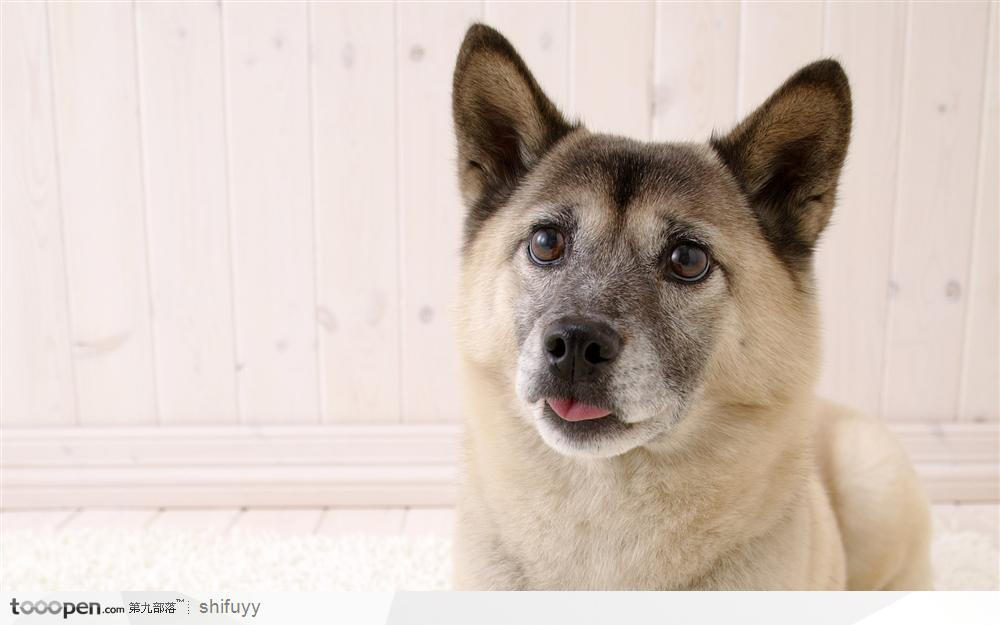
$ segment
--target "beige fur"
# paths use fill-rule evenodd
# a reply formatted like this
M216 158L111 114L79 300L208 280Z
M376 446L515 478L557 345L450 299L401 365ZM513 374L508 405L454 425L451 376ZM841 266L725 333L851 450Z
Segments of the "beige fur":
M928 505L908 461L883 425L807 395L780 413L702 402L665 441L609 459L570 458L545 447L532 426L516 415L515 399L498 390L501 375L467 359L464 363L464 406L469 418L464 445L464 473L459 503L455 559L455 587L465 589L930 589Z
M456 94L462 180L467 202L481 212L464 250L458 312L466 424L455 550L455 587L462 589L923 589L931 587L929 507L903 451L882 424L817 398L813 393L819 364L816 302L807 251L790 263L776 254L755 220L752 194L731 175L741 165L766 184L767 150L781 153L781 146L748 152L740 136L794 117L801 90L791 83L773 99L780 118L769 120L767 106L720 143L730 163L708 146L683 145L670 148L685 162L685 175L698 183L680 195L651 182L638 191L619 222L607 191L596 181L573 176L566 163L602 144L637 151L639 144L592 134L578 126L562 126L544 158L509 168L510 181L490 173L503 168L485 159L515 158L510 151L494 153L480 146L498 120L515 119L524 105L504 96ZM705 282L696 293L664 285L664 306L678 306L677 323L699 323L699 309L709 308L717 328L695 392L675 417L644 421L660 428L652 438L616 456L563 455L541 439L535 414L516 393L519 345L517 304L526 281L548 279L511 248L545 209L545 197L579 207L580 228L601 241L628 241L639 255L657 224L674 219L696 224L713 239L713 255L726 272ZM809 247L827 220L846 141L842 127L819 139L833 147L807 189L769 219L794 218ZM520 59L502 65L513 52L496 32L474 26L460 57L456 86L490 81L461 77L461 71L486 72L474 55L485 44L518 98L538 88L531 78L517 87L518 76L526 72ZM593 280L595 291L610 285L628 261L616 250ZM489 207L479 200L484 188L509 183L510 191ZM837 89L821 85L805 90L822 99ZM658 398L649 410L665 412L671 404ZM461 117L458 112L466 101L477 102ZM533 138L544 133L530 125Z
M652 444L612 458L577 458L560 455L543 443L513 396L514 340L511 324L514 281L504 262L503 228L516 225L494 219L466 258L461 284L460 333L463 342L464 412L468 415L455 560L455 585L461 589L656 589L679 588L756 589L917 589L930 587L928 507L915 475L898 445L882 424L816 399L810 392L817 367L815 310L812 299L797 294L778 263L761 253L745 273L754 277L735 296L729 335L721 338L699 399L673 432ZM802 348L793 359L777 353L771 368L744 368L736 340L740 324L755 324L755 337L797 335ZM768 314L776 300L784 303L785 319ZM767 341L754 346L766 361Z

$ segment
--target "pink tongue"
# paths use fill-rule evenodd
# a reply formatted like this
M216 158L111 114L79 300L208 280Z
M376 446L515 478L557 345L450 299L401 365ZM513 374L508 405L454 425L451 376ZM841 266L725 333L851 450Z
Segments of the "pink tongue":
M551 408L563 419L569 421L578 421L596 419L610 415L610 411L594 406L586 404L569 399L548 399L547 401Z

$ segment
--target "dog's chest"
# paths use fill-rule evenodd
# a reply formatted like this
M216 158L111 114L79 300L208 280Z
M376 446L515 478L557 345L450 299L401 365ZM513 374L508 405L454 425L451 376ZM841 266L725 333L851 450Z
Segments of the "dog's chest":
M567 479L562 483L534 484L521 489L520 497L509 499L496 520L504 549L531 588L667 589L687 587L710 566L723 540L701 521L696 506L678 509L677 493L668 491L655 479L629 478L605 475L586 480Z

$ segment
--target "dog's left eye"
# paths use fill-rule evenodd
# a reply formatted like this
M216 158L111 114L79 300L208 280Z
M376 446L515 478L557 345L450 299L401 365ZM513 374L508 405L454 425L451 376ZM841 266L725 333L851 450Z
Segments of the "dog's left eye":
M557 261L563 256L565 249L565 237L558 229L550 227L544 227L534 230L530 239L528 248L531 259L537 264L545 265L553 263Z
M678 243L670 252L668 263L668 269L670 276L680 281L689 283L701 281L708 273L710 266L709 252L699 245L690 241Z

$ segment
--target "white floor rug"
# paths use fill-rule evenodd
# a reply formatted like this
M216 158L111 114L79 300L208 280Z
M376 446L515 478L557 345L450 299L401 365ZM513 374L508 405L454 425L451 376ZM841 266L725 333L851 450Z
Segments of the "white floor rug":
M299 590L341 590L354 591L447 589L450 577L449 542L444 538L352 535L337 537L316 535L290 536L264 531L234 531L224 535L193 530L80 530L51 533L16 531L6 533L0 546L0 586L6 590L134 590L171 589L202 592L215 589L294 591Z
M6 532L0 544L0 586L5 590L122 590L167 589L197 592L214 589L269 590L447 590L450 577L449 540L437 537L364 536L284 536L267 532L234 531L227 534L177 530L80 530L40 533L25 530ZM996 538L977 531L941 531L933 545L938 589L998 589Z

